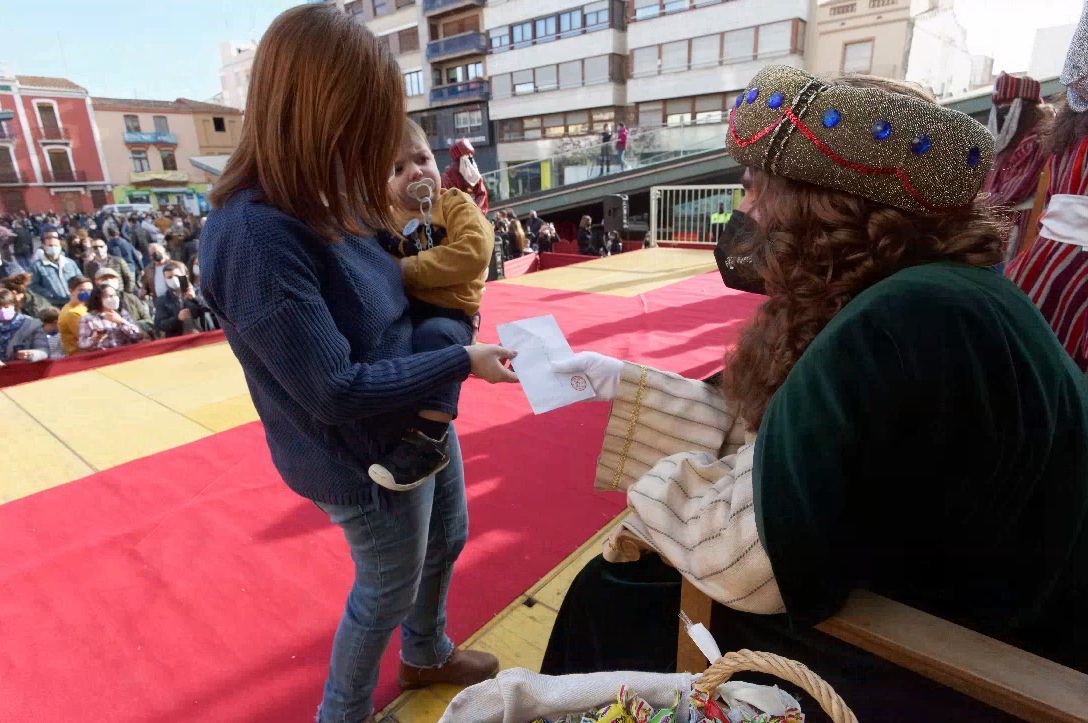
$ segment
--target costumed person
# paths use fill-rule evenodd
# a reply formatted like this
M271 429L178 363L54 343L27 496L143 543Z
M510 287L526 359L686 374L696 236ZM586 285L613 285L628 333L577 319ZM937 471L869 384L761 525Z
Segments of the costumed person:
M1066 97L1044 132L1043 147L1048 156L1049 179L1046 197L1046 210L1042 217L1038 236L1031 248L1026 250L1007 267L1006 273L1036 304L1066 350L1083 371L1088 372L1088 5L1086 5L1068 53L1060 80L1067 88Z
M989 204L977 197L992 160L993 138L983 125L936 102L913 86L866 76L823 80L797 69L771 65L755 75L731 114L727 149L740 164L753 168L755 238L746 250L769 295L726 358L723 389L586 351L552 365L559 372L584 374L600 399L614 400L594 483L598 489L624 491L630 512L598 558L579 573L563 603L541 669L546 674L615 670L668 670L674 666L681 574L717 602L709 627L724 649L767 650L807 663L840 693L861 720L924 718L935 709L943 719L1002 719L985 705L819 632L811 627L837 612L854 588L867 589L1083 671L1088 671L1088 434L1088 384L1027 298L992 266L1001 259L1005 230Z
M1041 97L1041 87L1038 81L1026 76L1013 76L1002 72L996 80L992 96L992 105L988 121L988 128L995 138L995 154L993 167L983 187L991 204L1011 209L1011 227L1005 256L1007 261L1015 258L1021 250L1025 239L1029 237L1028 229L1037 187L1046 156L1040 142L1040 128L1051 113Z
M395 226L401 233L378 232L378 241L399 260L413 324L412 347L415 353L439 350L452 345L472 345L489 264L494 248L494 233L490 223L468 195L457 189L443 189L440 185L439 173L425 133L417 123L407 119L389 185ZM371 465L368 476L375 482L393 491L409 491L449 464L448 444L450 424L457 415L461 383L455 382L443 386L418 404L416 415L402 431L400 441Z
M267 28L256 51L240 141L210 196L213 207L199 238L201 288L244 372L277 471L292 491L314 502L343 533L354 577L335 635L317 722L372 721L380 661L394 631L400 626L399 686L406 689L438 684L471 685L493 676L500 666L495 655L457 648L447 633L446 600L456 561L468 537L464 472L456 432L451 426L448 443L450 460L446 468L411 491L394 493L369 480L368 468L382 452L396 444L417 403L472 373L492 383L517 379L504 365L511 352L493 345L453 346L418 354L412 352L412 323L398 263L380 246L371 230L391 225L388 183L405 119L403 86L396 60L370 32L331 5L306 3L284 11Z
M474 147L468 139L462 137L450 150L452 161L443 172L441 180L443 188L449 189L454 188L469 194L480 210L486 214L489 207L489 194L485 183L476 164Z

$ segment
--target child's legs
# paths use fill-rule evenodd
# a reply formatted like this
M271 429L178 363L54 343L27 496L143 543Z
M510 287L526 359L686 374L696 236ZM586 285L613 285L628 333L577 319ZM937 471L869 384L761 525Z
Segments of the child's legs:
M445 316L432 316L415 320L413 334L413 352L433 351L446 348L450 346L469 346L472 342L473 330L471 322L467 316L459 312L444 310L451 315L460 314L460 318L452 318ZM460 389L460 382L441 386L434 394L420 402L419 408L421 417L435 421L449 421L457 416L457 407Z

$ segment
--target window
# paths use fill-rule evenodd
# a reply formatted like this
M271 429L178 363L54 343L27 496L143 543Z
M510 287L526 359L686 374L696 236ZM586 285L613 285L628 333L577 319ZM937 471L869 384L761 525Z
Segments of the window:
M786 54L790 52L791 46L792 30L793 22L788 20L759 26L758 45L758 57L765 57Z
M579 60L559 64L558 68L559 84L560 89L580 87L583 83L582 70L582 62Z
M538 116L531 118L526 118L522 119L523 131L523 136L525 140L539 139L541 136L541 120Z
M150 167L146 150L133 150L131 153L131 157L134 172L145 172L150 170Z
M226 133L226 128L225 117L215 116L212 118L214 131L218 133Z
M415 4L415 0L395 0L395 8L399 9L412 6Z
M695 121L697 124L708 123L719 123L723 122L723 97L719 94L713 94L713 95L699 96L695 98Z
M422 95L424 91L423 90L422 71L413 71L404 74L405 94L410 97Z
M141 132L139 117L136 115L124 115L125 128L126 132Z
M515 71L512 75L512 79L515 95L530 93L534 92L533 69Z
M724 39L724 51L723 56L725 61L736 61L752 59L755 51L755 28L750 28L726 32Z
M638 125L644 127L653 127L662 125L663 103L659 101L647 103L640 103L638 106Z
M437 118L436 114L430 113L424 113L415 118L416 121L424 131L425 134L430 138L437 136Z
M608 0L604 0L584 6L583 10L584 16L584 25L587 29L609 24L609 4Z
M602 55L584 59L584 83L588 85L610 81L609 72L609 56Z
M400 54L419 50L419 36L416 27L398 31L397 35Z
M589 132L588 117L588 113L584 111L568 112L566 116L567 135L574 136L587 134Z
M50 103L37 103L36 107L42 128L49 132L51 138L55 138L59 135L60 124L55 107Z
M565 133L565 123L564 114L557 114L545 115L542 120L543 122L544 136L549 138L562 137Z
M535 83L537 92L552 90L558 88L557 69L557 65L549 65L535 69Z
M688 8L688 0L664 0L663 5L663 9L665 13L669 13L687 10Z
M658 72L658 46L650 46L648 47L638 48L633 51L633 65L632 76L636 77L654 74Z
M390 4L388 0L372 0L373 14L376 17L386 14L390 11Z
M509 98L513 91L510 73L503 74L491 76L491 95L493 99L502 99Z
M845 44L843 48L842 64L841 71L848 73L869 73L871 68L873 49L873 40L864 41Z
M692 108L693 104L691 99L674 99L666 101L665 109L666 117L666 124L670 126L684 125L692 122Z
M642 20L657 17L660 13L660 0L635 0L635 20Z
M696 68L717 65L720 61L720 52L721 36L718 34L699 37L692 39L691 48L691 68Z
M688 57L688 42L684 40L661 45L661 72L673 72L687 69Z
M554 40L557 30L557 16L550 16L548 17L539 19L535 21L535 37L538 43Z
M582 26L582 11L580 9L561 13L559 16L559 32L564 37L575 34L581 30Z
M174 151L169 149L160 149L160 155L163 169L169 171L177 171L177 164Z
M595 110L591 112L592 127L591 128L592 131L603 131L604 127L611 124L615 119L615 111L612 109L607 109L603 110Z
M499 52L503 50L509 49L510 43L510 31L509 27L505 26L504 27L493 29L489 31L490 45L492 52Z
M521 120L519 119L499 121L499 137L501 141L516 141L522 139Z
M482 111L478 109L474 110L458 112L454 114L454 123L455 129L458 134L468 133L480 130L482 127Z
M164 134L169 132L168 120L166 116L158 115L153 117L154 128L156 133Z
M532 42L532 22L526 22L512 26L512 42L515 47L524 47Z

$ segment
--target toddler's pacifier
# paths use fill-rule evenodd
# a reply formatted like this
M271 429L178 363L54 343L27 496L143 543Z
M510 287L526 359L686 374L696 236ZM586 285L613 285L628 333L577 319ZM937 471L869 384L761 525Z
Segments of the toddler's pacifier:
M433 246L431 223L432 198L435 190L435 182L429 178L423 178L408 185L407 192L411 197L416 199L419 205L419 210L427 241L427 249ZM410 238L418 229L421 222L417 219L410 219L403 229L403 236Z

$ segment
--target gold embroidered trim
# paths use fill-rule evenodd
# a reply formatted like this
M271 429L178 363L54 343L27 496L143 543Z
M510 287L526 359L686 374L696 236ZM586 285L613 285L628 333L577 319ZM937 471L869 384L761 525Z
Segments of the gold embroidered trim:
M634 433L638 422L643 394L645 390L649 369L645 366L641 366L640 377L634 400L633 411L627 429L623 448L618 466L614 473L611 485L612 490L618 489L633 440Z

